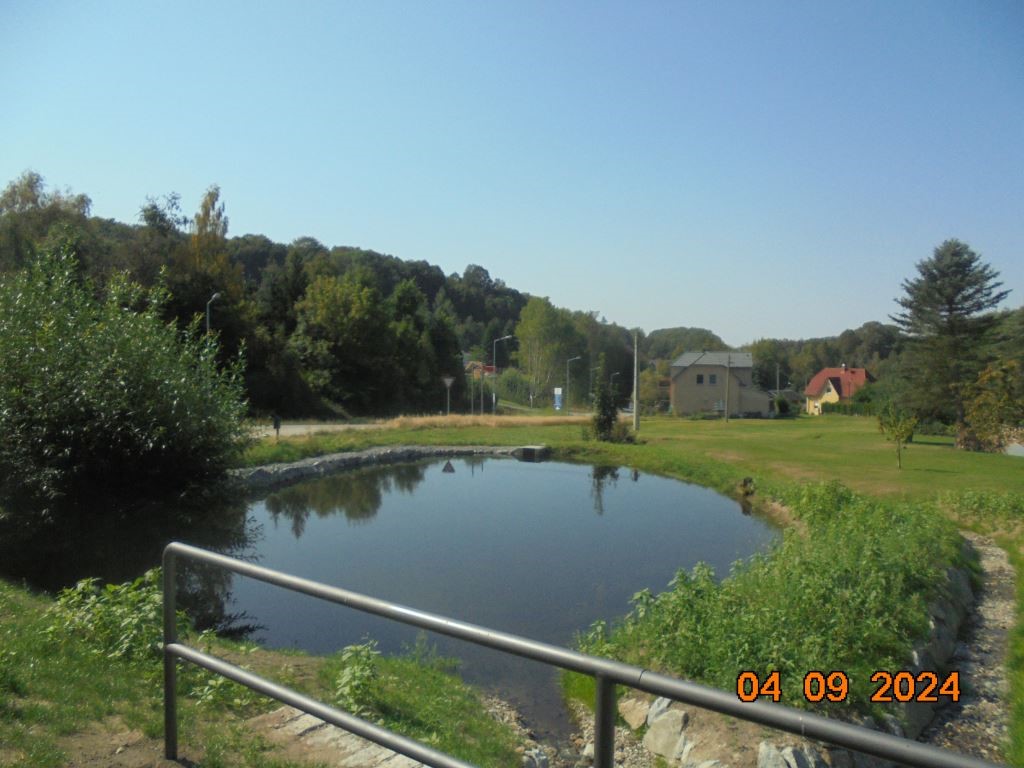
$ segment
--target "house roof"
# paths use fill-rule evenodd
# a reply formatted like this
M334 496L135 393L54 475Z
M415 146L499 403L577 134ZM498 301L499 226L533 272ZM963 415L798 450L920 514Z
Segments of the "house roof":
M723 351L719 352L688 352L684 353L672 363L672 368L686 368L695 364L736 368L752 368L752 354L748 352L732 352Z
M861 387L874 379L864 368L831 367L822 369L811 380L805 390L805 396L816 397L822 394L826 387L826 383L831 382L833 388L842 400L852 397Z

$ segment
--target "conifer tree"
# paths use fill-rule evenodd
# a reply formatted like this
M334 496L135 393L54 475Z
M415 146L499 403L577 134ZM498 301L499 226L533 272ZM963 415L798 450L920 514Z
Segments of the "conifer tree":
M991 311L1010 293L999 289L998 273L980 259L979 255L963 242L953 239L944 242L934 250L933 256L916 264L918 277L904 281L905 296L895 299L903 311L891 317L908 337L907 373L910 385L909 404L920 417L941 419L956 424L959 445L963 445L966 433L965 406L968 390L991 357L991 336L998 317Z

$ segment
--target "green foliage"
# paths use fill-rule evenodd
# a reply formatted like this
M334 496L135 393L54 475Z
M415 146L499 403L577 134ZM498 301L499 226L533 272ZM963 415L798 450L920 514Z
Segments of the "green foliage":
M335 702L344 709L358 716L364 716L369 713L371 705L370 697L373 682L378 675L377 659L380 655L376 641L368 640L363 643L345 647L340 654L341 668L335 679L334 696Z
M547 298L531 297L523 309L514 333L519 345L518 359L520 367L530 382L530 390L538 404L550 402L551 390L556 386L566 387L566 361L576 356L585 344L573 325L571 315L567 310L554 307ZM574 389L570 384L569 395L573 396ZM580 401L578 388L574 400ZM584 366L582 360L577 367ZM568 409L572 404L566 403Z
M97 579L85 579L59 593L54 603L46 613L45 637L53 647L66 647L72 644L83 646L93 655L135 666L153 685L157 685L162 675L163 603L161 569L155 567L131 582L101 585ZM200 705L221 709L241 710L253 704L255 696L250 690L214 673L192 665L182 665L178 676L180 693L190 696ZM195 636L187 618L180 610L175 617L178 637ZM197 638L209 653L213 635L203 632Z
M859 402L842 401L830 403L826 402L821 404L821 412L824 414L835 414L849 416L872 416L876 414L878 408L873 402Z
M130 583L100 585L97 579L86 579L78 582L75 586L61 590L48 614L49 623L46 631L50 641L59 643L84 639L95 654L132 663L151 663L161 658L162 630L162 597L160 569L152 569ZM178 623L182 633L188 628L183 616L179 614Z
M878 415L879 430L885 435L886 439L894 443L896 451L898 468L902 470L902 454L903 446L912 441L918 418L901 409L892 400L883 405Z
M498 722L488 713L479 693L467 686L452 672L455 662L441 657L420 638L404 656L388 657L378 654L374 641L347 647L328 660L321 672L321 677L337 695L336 700L342 707L409 737L478 765L515 765L520 761L515 751L515 736L509 728Z
M1015 435L1024 434L1024 359L1012 359L997 363L990 364L980 375L968 392L965 415L968 426L964 440L965 446L972 449L996 452L1002 451Z
M652 331L644 340L643 350L647 357L653 359L667 359L674 360L684 352L705 349L727 349L728 347L717 335L706 329L700 328L678 327Z
M965 429L965 405L969 386L976 380L992 351L993 333L999 317L990 313L1010 292L999 290L998 274L965 244L957 240L947 240L935 249L932 257L917 263L918 277L904 281L905 296L896 299L903 311L892 317L909 336L909 347L905 369L912 386L908 391L909 403L919 416L940 418L958 425L958 441L963 440Z
M776 550L735 566L729 577L719 582L711 568L701 563L689 573L680 570L667 591L655 596L643 591L633 597L633 610L607 636L604 627L596 625L579 640L582 648L733 691L738 670L781 671L785 702L805 707L801 687L804 673L813 669L847 669L853 690L847 704L818 704L835 710L866 709L871 689L869 678L874 668L898 669L907 662L912 640L923 637L928 629L927 601L934 595L944 566L956 559L956 531L934 508L878 503L859 497L837 483L806 486L790 493L789 504L810 529L806 536L789 531Z
M618 418L618 412L612 388L606 384L605 360L602 354L599 361L594 390L594 412L592 420L594 435L600 441L611 441L615 435L615 429Z
M76 260L64 251L38 257L26 270L0 278L0 419L5 434L0 446L0 498L8 514L25 520L34 516L57 517L78 497L95 497L96 493L141 495L163 493L220 477L245 444L244 403L240 380L241 361L222 371L216 363L217 345L212 337L200 337L195 328L183 335L159 317L166 295L158 289L146 291L122 279L112 281L99 299L91 285L78 279Z

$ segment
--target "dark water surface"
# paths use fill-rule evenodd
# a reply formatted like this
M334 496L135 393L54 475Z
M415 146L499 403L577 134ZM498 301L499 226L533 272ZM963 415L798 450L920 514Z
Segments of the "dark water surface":
M162 547L177 539L290 573L465 621L555 644L569 645L597 619L611 621L629 611L631 596L643 588L661 592L678 570L705 560L723 577L733 562L764 549L777 534L766 522L745 514L738 503L702 487L623 469L559 463L520 463L510 458L440 460L362 469L286 488L257 500L212 489L195 498L182 497L153 504L93 509L84 504L52 528L36 530L31 537L12 530L0 530L0 573L52 591L88 576L111 582L124 582L159 564ZM387 654L416 642L417 630L217 570L179 564L179 603L200 626L245 633L269 646L327 653L372 637ZM565 736L569 728L552 668L439 636L428 636L441 654L461 659L460 673L467 681L493 690L516 705L540 736Z
M630 597L643 588L661 592L677 571L705 560L724 576L733 562L763 549L776 534L764 521L744 514L738 503L704 488L629 470L557 463L530 464L491 458L431 461L355 471L287 488L250 505L248 525L259 534L252 537L253 554L262 565L446 616L556 644L571 645L575 635L599 619L612 620L628 611ZM229 613L241 613L262 628L254 636L270 647L294 647L325 654L371 637L384 653L396 652L415 641L416 630L242 578L233 579ZM567 726L551 668L438 636L428 637L441 653L459 658L465 680L494 690L518 706L539 733L562 733Z

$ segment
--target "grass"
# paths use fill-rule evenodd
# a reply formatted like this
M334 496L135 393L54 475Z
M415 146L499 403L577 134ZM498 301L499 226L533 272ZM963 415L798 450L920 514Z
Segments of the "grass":
M159 590L155 577L116 587L89 586L67 591L55 600L0 580L0 766L12 768L52 768L69 765L65 738L85 730L100 731L113 722L118 730L134 729L153 739L162 738L162 667L159 651ZM386 726L480 765L502 766L516 764L516 735L487 714L477 693L463 684L441 661L420 651L417 656L380 659L367 715ZM187 664L179 665L179 741L183 755L200 768L291 768L300 765L279 759L273 747L247 728L243 720L279 705L231 682ZM292 653L278 653L193 633L188 643L326 702L336 701L338 676L345 667L339 657L321 658Z
M249 466L385 445L523 445L541 443L553 446L569 457L621 459L623 464L697 481L701 475L719 479L710 485L718 487L728 479L746 476L777 481L838 481L860 493L889 498L933 500L937 492L964 490L1024 493L1024 475L1019 457L954 451L950 438L921 437L906 449L903 471L897 469L895 448L880 435L874 419L865 417L823 416L774 421L766 420L697 421L663 417L642 419L639 446L620 446L590 442L582 438L586 417L472 417L456 416L392 420L372 429L317 433L299 438L266 439L251 445L241 462Z

